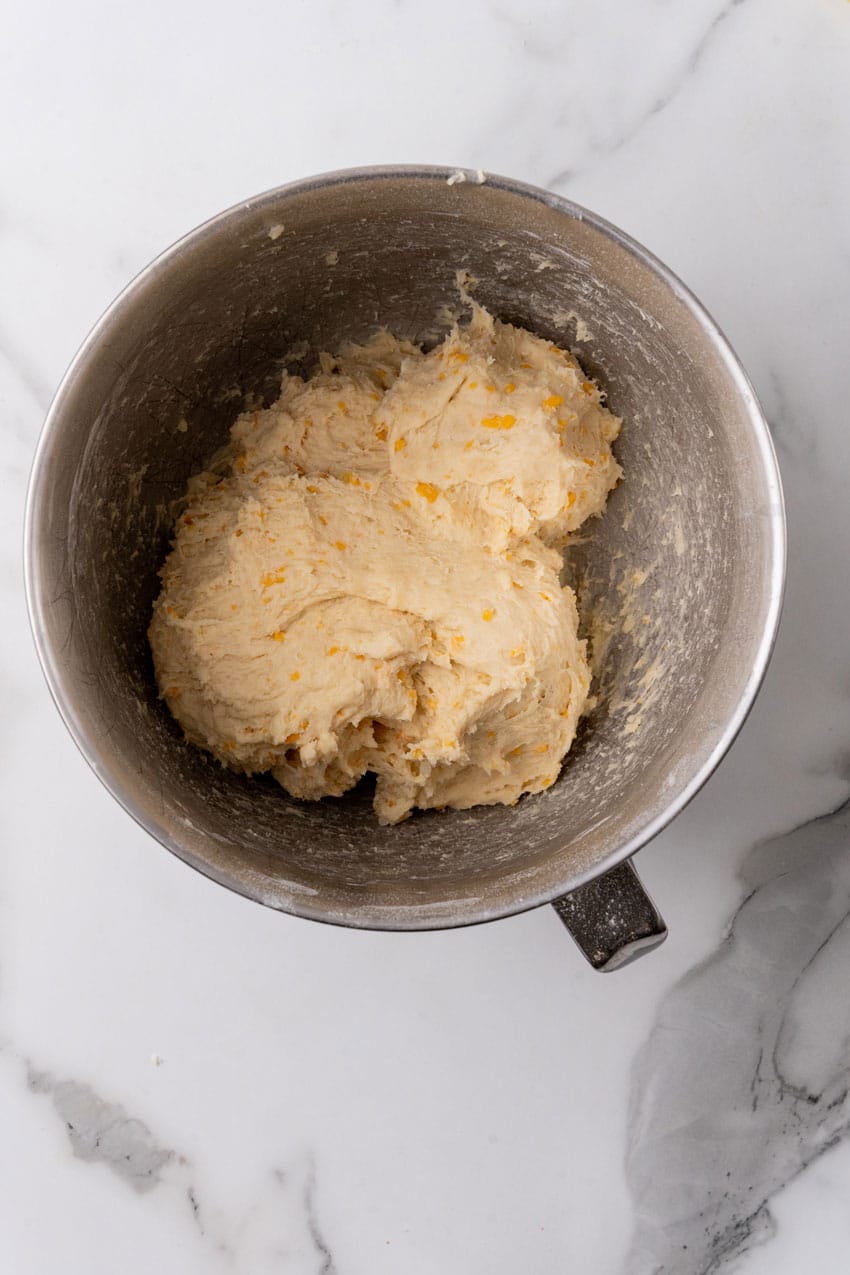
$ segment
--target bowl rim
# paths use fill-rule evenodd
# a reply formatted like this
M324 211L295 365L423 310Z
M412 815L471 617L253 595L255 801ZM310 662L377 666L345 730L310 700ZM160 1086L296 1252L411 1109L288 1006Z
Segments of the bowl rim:
M631 858L673 820L703 787L740 732L763 682L776 640L784 599L787 547L787 531L781 476L773 440L753 386L731 344L708 311L682 280L645 246L611 222L575 202L544 188L478 169L436 165L393 164L344 168L301 178L265 190L206 219L163 250L129 281L95 322L68 365L53 396L34 453L26 495L23 547L26 606L36 650L50 694L77 748L106 789L140 827L189 866L236 893L290 915L351 928L393 931L419 931L456 928L505 918L550 903ZM366 905L361 909L316 906L315 898L293 885L286 897L276 897L228 875L184 846L147 811L141 808L92 741L65 680L60 660L49 639L45 614L49 603L43 595L39 535L51 454L57 439L64 406L94 351L139 292L172 269L182 255L240 215L251 214L311 190L360 182L402 179L493 187L520 198L537 201L574 220L587 223L649 269L689 311L724 364L747 415L754 436L769 497L767 512L770 576L762 630L747 680L737 705L700 764L660 811L600 862L585 869L554 890L546 888L509 900L506 891L499 905L481 906L481 899L457 899L459 915L446 915L447 903L429 916L435 905ZM281 882L281 896L289 884Z

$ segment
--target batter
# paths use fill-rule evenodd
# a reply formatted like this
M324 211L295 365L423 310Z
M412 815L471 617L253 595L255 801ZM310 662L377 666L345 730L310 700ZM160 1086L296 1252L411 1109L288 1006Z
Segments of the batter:
M206 472L193 479L175 531L149 633L159 688L187 737L229 767L249 773L270 771L291 795L311 799L343 794L369 770L377 775L374 807L381 822L396 823L417 808L509 803L554 783L587 699L590 677L573 591L560 585L561 551L568 534L602 509L621 472L610 448L621 427L572 355L473 306L472 320L428 353L383 331L363 345L347 344L336 357L325 354L310 380L285 374L279 399L270 409L242 414L233 427L225 474Z

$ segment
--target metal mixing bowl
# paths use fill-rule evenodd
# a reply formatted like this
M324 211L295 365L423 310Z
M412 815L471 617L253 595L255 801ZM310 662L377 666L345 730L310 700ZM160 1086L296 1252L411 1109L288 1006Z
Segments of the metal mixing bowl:
M273 190L224 213L187 236L142 272L101 319L70 367L50 410L34 466L27 517L27 582L32 625L50 689L76 742L104 784L141 825L189 864L236 891L286 912L352 926L406 930L487 921L553 900L596 965L609 968L663 937L663 927L625 861L681 809L720 761L751 705L766 667L778 622L784 569L784 525L780 482L770 438L750 384L719 330L682 284L638 244L599 218L554 195L504 179L440 169L386 168L335 173ZM570 556L570 571L595 635L606 634L597 708L586 719L556 785L516 806L418 814L397 828L378 827L365 793L314 804L293 799L271 781L232 774L186 743L156 691L146 634L177 497L225 438L232 420L248 403L276 398L282 366L308 371L316 354L383 325L413 340L437 338L441 307L457 305L456 270L477 278L476 297L496 315L574 349L625 423L616 450L627 477Z

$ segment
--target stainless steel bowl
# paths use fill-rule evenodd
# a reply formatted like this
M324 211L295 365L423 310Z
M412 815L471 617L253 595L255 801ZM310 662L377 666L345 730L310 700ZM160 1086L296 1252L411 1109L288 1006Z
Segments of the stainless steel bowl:
M50 689L75 740L104 784L138 822L183 860L227 887L283 911L344 925L393 929L433 928L487 921L554 900L596 966L610 968L663 937L663 927L625 862L679 811L711 773L742 723L765 671L779 617L784 569L784 523L780 481L769 435L750 384L722 334L687 289L642 247L603 220L555 195L498 177L393 167L339 172L270 191L222 214L178 242L138 276L101 319L74 360L53 401L35 459L27 517L27 584L33 630ZM617 450L627 478L571 557L571 572L596 633L608 632L596 709L587 719L556 785L515 807L421 814L391 830L375 824L366 794L314 804L296 801L271 782L231 774L188 745L157 696L146 637L159 566L167 553L173 501L219 445L246 403L275 398L283 364L307 369L316 353L384 325L412 339L433 339L440 307L457 304L456 270L477 278L476 296L494 313L574 349L626 423Z

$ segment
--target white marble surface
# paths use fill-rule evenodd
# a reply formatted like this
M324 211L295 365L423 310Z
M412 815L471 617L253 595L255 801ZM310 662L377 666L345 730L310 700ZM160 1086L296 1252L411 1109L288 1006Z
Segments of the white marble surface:
M327 1274L484 1275L708 1275L845 1274L850 1260L850 1067L848 799L850 742L848 335L850 331L850 5L844 0L647 0L342 3L338 0L122 5L7 5L0 57L0 428L2 432L2 761L0 765L0 1269L13 1275ZM397 936L332 930L268 912L191 873L132 824L84 766L49 701L29 639L21 590L20 531L27 466L51 392L80 339L119 287L175 236L244 195L333 166L398 161L458 163L549 185L621 224L665 259L707 302L750 370L775 432L787 490L791 556L786 613L774 662L755 710L726 762L688 810L639 857L642 872L672 927L666 947L610 978L586 968L550 908L470 931Z

